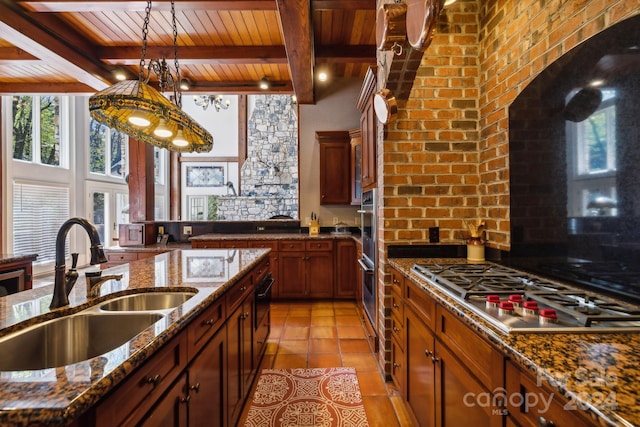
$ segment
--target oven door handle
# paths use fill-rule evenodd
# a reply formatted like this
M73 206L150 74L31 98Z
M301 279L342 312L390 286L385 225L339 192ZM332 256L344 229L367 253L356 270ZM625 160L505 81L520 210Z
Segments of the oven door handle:
M374 273L374 269L369 267L362 259L359 259L357 260L360 266L364 273L368 274L372 274Z
M268 294L275 280L272 276L270 278L266 280L261 283L258 289L262 290L262 292L257 294L257 298L265 298ZM268 281L268 285L264 288L264 284L267 283Z
M360 214L372 214L373 212L373 210L365 210L362 209L355 211Z

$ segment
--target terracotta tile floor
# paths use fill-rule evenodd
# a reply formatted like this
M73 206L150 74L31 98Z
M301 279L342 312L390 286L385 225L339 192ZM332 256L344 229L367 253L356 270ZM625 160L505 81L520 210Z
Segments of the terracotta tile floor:
M392 427L408 425L401 400L393 389L387 386L376 361L369 348L356 304L348 301L309 302L272 303L271 310L272 327L267 350L260 368L331 367L355 367L370 426ZM249 395L239 425L244 425L244 418L253 394L253 389Z

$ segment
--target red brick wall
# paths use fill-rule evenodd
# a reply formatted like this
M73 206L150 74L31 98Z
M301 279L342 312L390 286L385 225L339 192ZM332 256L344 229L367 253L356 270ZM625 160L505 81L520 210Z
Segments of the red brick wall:
M428 227L439 226L441 242L462 243L465 235L464 218L484 218L487 223L488 246L504 250L510 249L508 110L511 103L535 76L555 60L585 39L626 18L640 13L637 2L625 0L459 0L441 15L433 42L424 55L408 100L400 102L397 120L379 131L378 152L378 183L380 198L379 297L383 304L389 296L386 249L389 244L423 244L428 242ZM381 362L388 362L389 341L388 322L384 304L379 312L384 316L379 323L381 338ZM379 88L385 87L385 61L391 60L392 54L379 53Z

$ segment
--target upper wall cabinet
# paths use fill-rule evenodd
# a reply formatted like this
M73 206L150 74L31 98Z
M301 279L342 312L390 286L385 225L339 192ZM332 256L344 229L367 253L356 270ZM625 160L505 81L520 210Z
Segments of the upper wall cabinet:
M351 149L349 131L325 131L323 132L316 132L316 139L319 144L320 158L320 205L347 205L351 203L350 161Z
M351 142L350 141L351 149L350 161L351 181L351 205L361 205L362 183L362 140L360 127L349 131Z
M357 104L357 108L361 111L361 118L360 122L362 145L362 170L361 184L363 190L368 190L376 187L376 161L377 125L373 102L376 88L376 73L374 68L369 68L364 80Z

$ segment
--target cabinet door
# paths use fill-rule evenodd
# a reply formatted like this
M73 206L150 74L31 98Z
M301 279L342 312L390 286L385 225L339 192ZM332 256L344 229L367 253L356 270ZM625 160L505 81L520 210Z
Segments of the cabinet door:
M280 283L278 286L278 298L299 298L305 296L305 268L306 264L304 252L280 252L280 260L279 264L280 274Z
M405 380L406 386L406 401L418 424L422 427L435 427L435 415L434 411L435 405L435 365L432 359L434 355L435 339L432 333L411 309L406 308L405 330L406 336L405 344L406 370Z
M189 400L187 397L187 375L185 372L178 380L157 403L155 407L145 416L143 420L138 426L143 427L188 427L187 412L187 405Z
M376 183L376 143L377 139L376 130L376 119L373 106L373 97L370 97L366 103L362 112L361 117L362 147L362 185L363 189L369 189L374 187Z
M333 252L306 252L306 272L307 296L311 298L329 298L333 297L334 278Z
M228 356L228 390L227 405L229 418L228 425L235 425L239 417L244 399L249 390L253 365L252 342L252 316L250 313L252 306L253 296L249 296L245 300L233 313L228 320L227 324Z
M316 132L316 138L319 143L320 161L320 205L339 204L351 204L350 167L350 154L349 133L346 131L332 131L330 132Z
M227 410L226 403L227 380L226 375L227 369L226 346L226 329L222 327L206 345L203 350L193 361L188 371L189 387L189 426L200 426L221 427L226 425Z
M357 277L359 272L358 267L355 243L349 239L342 241L338 241L336 245L336 283L334 295L335 298L355 298L356 288L358 281Z
M500 406L495 406L486 402L486 397L491 395L469 371L447 348L438 341L436 341L435 363L436 367L436 417L438 426L449 427L456 427L466 425L472 425L476 427L503 427L505 409Z
M351 131L350 130L351 143L350 141L351 149L350 159L351 165L351 205L361 206L362 182L362 146L361 129L356 129Z

